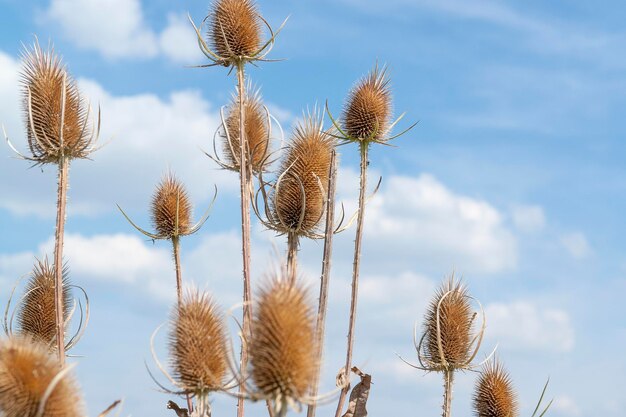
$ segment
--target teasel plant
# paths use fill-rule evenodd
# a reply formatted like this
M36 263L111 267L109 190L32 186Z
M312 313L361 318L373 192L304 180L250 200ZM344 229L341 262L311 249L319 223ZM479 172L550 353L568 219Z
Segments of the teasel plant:
M91 154L99 148L98 143L100 127L100 109L95 116L90 105L81 95L76 82L68 72L60 57L50 45L46 51L42 49L36 39L33 46L24 50L22 54L23 64L21 75L21 83L23 98L22 104L30 155L24 155L13 145L4 130L6 141L19 158L31 162L35 166L53 164L57 166L58 174L56 226L53 264L55 272L55 306L57 351L62 366L65 359L65 348L64 344L65 324L63 306L63 247L70 162L75 159L89 159Z
M253 202L253 208L261 223L267 228L287 237L287 276L293 281L297 275L297 254L301 238L322 239L325 235L320 228L325 213L327 202L327 191L335 143L335 139L324 130L322 116L316 111L305 114L303 120L296 124L290 141L286 147L277 178L274 182L266 182L260 172L259 179L260 185ZM259 193L262 197L262 208L257 202Z
M229 68L229 73L235 71L237 75L237 84L239 115L239 164L242 229L243 297L244 304L243 319L243 332L249 334L251 317L250 304L251 297L250 244L250 229L251 229L249 192L252 180L252 165L249 156L252 149L246 137L245 120L246 105L245 70L246 65L272 61L266 57L274 46L276 37L285 25L286 19L276 32L259 12L256 3L252 0L214 0L209 13L198 28L190 17L189 19L195 30L199 47L209 62L201 67L223 66ZM244 404L242 398L238 402L238 417L244 416ZM245 367L247 360L247 353L242 347L241 356L241 366ZM263 42L262 38L263 26L269 33L269 38ZM206 36L202 33L205 23L208 28Z
M455 280L455 275L451 274L436 291L425 314L422 337L417 341L417 326L415 327L413 337L414 346L416 350L419 364L413 364L399 356L401 360L414 368L427 372L438 372L443 374L444 383L443 406L443 417L450 417L454 378L454 372L459 371L474 370L488 361L495 354L496 348L491 353L483 362L477 365L473 364L481 346L486 326L486 317L480 302L470 295L466 286L459 280ZM472 306L473 301L479 306L481 322L480 326L476 329L476 319L479 315Z
M21 280L18 281L11 292L5 311L3 325L5 333L8 337L18 336L31 338L48 347L51 352L55 352L58 346L56 329L55 288L55 270L45 257L44 261L36 259L34 267L25 284L24 293L16 303L15 308L11 309L11 304L17 288ZM83 288L72 284L69 279L69 269L66 264L63 269L63 297L64 327L65 331L63 344L65 352L69 352L79 341L83 336L89 321L90 312L88 295ZM67 331L77 310L79 314L79 321L72 336L67 340ZM72 289L79 291L84 299L84 305L80 298L73 298Z
M360 157L360 180L353 268L350 315L349 322L346 362L343 368L344 378L348 381L352 362L354 339L354 333L356 322L361 250L366 201L368 157L370 146L374 144L382 144L386 145L392 140L406 133L416 125L414 124L402 132L392 136L389 132L403 119L404 113L392 123L392 96L386 67L379 68L377 64L372 71L358 82L350 92L343 110L342 118L338 120L332 114L326 102L326 111L336 131L336 139L342 144L356 143L359 147ZM340 417L349 387L346 386L341 392L335 416ZM380 180L374 192L378 190Z

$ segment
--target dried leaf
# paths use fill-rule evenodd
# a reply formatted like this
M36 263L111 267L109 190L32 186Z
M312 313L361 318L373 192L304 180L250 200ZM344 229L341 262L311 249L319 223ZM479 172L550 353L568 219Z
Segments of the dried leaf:
M349 403L347 412L342 417L365 417L368 415L366 405L369 396L371 381L371 375L365 374L354 366L351 371L360 376L361 380L353 389L350 395Z
M167 409L173 409L178 417L189 417L188 409L179 407L176 403L170 400L167 404Z

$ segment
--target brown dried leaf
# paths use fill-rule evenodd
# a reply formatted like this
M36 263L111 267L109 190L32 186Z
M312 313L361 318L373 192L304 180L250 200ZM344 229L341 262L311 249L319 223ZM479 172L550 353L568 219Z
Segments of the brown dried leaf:
M342 417L365 417L368 415L366 405L369 395L371 383L371 375L364 373L356 367L353 367L351 371L360 376L361 380L353 389L350 395L348 409Z

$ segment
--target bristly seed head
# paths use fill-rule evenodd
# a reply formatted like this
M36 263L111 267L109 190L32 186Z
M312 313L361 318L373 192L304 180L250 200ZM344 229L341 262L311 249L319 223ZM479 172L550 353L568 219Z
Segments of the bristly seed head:
M237 61L243 57L253 57L261 47L261 23L256 4L251 0L215 0L210 14L209 37L214 49L218 55L230 61Z
M293 232L299 235L306 236L315 231L323 215L324 211L331 156L336 142L333 137L322 130L320 121L317 115L308 115L303 122L296 125L291 142L288 147L271 200L274 222L278 224L276 229L281 232Z
M30 336L44 344L49 345L52 350L56 349L56 324L55 301L55 267L49 264L47 258L43 261L37 260L33 270L25 288L25 295L17 312L17 322L21 334ZM63 313L66 321L70 311L72 299L67 267L64 267L62 272L63 292Z
M314 377L316 366L314 327L315 328L313 311L305 291L297 283L275 278L260 291L258 302L254 309L254 317L252 325L252 335L249 347L252 380L263 396L278 402L290 399L297 402L307 395L309 387Z
M52 48L44 52L36 42L32 49L23 52L23 65L21 76L24 118L26 123L28 143L33 158L38 164L58 163L61 157L74 158L87 158L92 150L92 132L88 117L88 109L79 92L76 82L68 73L59 56L55 54ZM63 94L66 100L63 106Z
M379 69L377 65L369 74L357 83L350 93L345 107L343 116L344 132L348 134L352 140L369 142L384 141L384 136L388 133L391 115L391 92L389 86L389 79L385 68Z
M257 174L265 170L265 166L270 150L270 135L269 125L270 121L262 103L260 95L258 91L252 92L249 87L246 92L246 97L244 103L244 128L245 136L248 147L248 157L251 164L253 173ZM240 134L239 95L235 93L227 110L225 128L228 132L228 136L224 135L223 149L227 160L236 170L240 170Z
M47 389L61 370L59 363L56 357L50 354L47 346L35 340L28 338L18 337L0 341L0 415L7 417L27 417L36 416ZM72 375L68 374L61 377L52 390L50 395L45 403L43 417L84 417L85 413L81 394Z
M217 306L208 294L195 291L187 294L183 299L181 304L175 308L171 323L171 330L169 338L170 358L174 371L174 376L185 392L192 394L207 393L221 388L227 371L227 357L226 336L223 318Z
M475 315L473 311L467 289L461 282L455 282L454 276L450 276L437 291L430 305L425 318L425 355L428 361L443 369L455 369L466 366L471 355L473 322ZM438 337L438 317L440 337Z
M152 200L151 217L155 228L160 237L168 239L186 234L192 229L192 208L186 191L183 184L171 173L168 173L158 186Z
M519 415L518 410L518 404L513 386L510 378L508 374L504 369L500 362L495 359L484 365L476 385L473 401L473 408L477 417L516 417Z

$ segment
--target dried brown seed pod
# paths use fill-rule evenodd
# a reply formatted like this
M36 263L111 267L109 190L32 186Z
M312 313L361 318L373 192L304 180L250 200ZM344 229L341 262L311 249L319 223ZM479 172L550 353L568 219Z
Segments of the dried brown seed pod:
M466 366L471 356L472 338L472 328L475 315L473 311L467 289L460 281L456 282L452 275L437 291L431 302L425 318L425 335L424 339L425 349L425 356L429 362L435 364L441 369L454 369Z
M88 120L88 108L80 95L76 82L68 73L59 56L55 54L52 48L46 51L42 50L37 42L32 49L23 53L23 68L21 74L21 79L23 98L23 108L27 131L28 144L34 160L40 163L58 163L61 157L74 158L86 158L91 151L92 132Z
M47 346L30 338L18 337L0 341L0 415L7 417L35 417L43 401L43 417L83 417L85 413L81 394L72 374L59 374L67 369L61 369L57 358L50 354ZM46 399L46 391L52 389Z
M228 60L238 60L242 57L252 57L261 49L261 20L258 13L256 4L251 0L216 0L210 13L209 36L215 52L220 56Z
M252 378L260 393L265 397L280 402L291 400L299 402L306 396L315 374L316 365L314 329L315 325L313 311L305 291L297 284L276 278L260 291L258 302L254 310L253 328L249 348Z
M221 388L227 371L227 355L226 334L222 315L213 300L205 293L196 291L188 293L174 310L169 338L170 358L174 371L174 376L183 390L189 393L207 393Z
M37 260L33 270L25 288L25 295L17 312L17 322L21 334L29 335L52 348L56 348L56 326L55 297L55 267L49 264L47 258L43 261ZM70 311L72 299L67 267L63 267L63 313L66 321Z
M369 74L357 83L350 93L345 107L343 117L344 131L352 140L369 141L383 141L389 129L392 110L391 105L391 92L389 86L389 79L385 68L379 69L377 65Z
M315 231L324 212L327 185L332 152L335 145L334 138L321 129L321 122L316 115L309 115L295 127L292 139L288 147L271 200L274 223L278 223L277 229L282 232L293 232L297 234L306 236Z
M248 145L248 157L251 163L253 173L258 173L263 171L270 151L270 134L269 125L270 121L267 112L262 104L260 95L258 91L252 93L249 88L245 95L244 108L244 129L246 141ZM239 170L240 164L240 135L239 94L233 95L231 103L227 110L225 125L228 135L224 135L224 139L223 148L226 159L236 170Z
M495 359L484 365L477 382L473 400L473 406L476 416L481 417L516 417L519 415L518 410L518 404L510 377L500 362Z
M192 228L192 207L184 186L172 173L168 173L157 187L152 200L151 215L153 224L160 238L170 238L188 234Z

